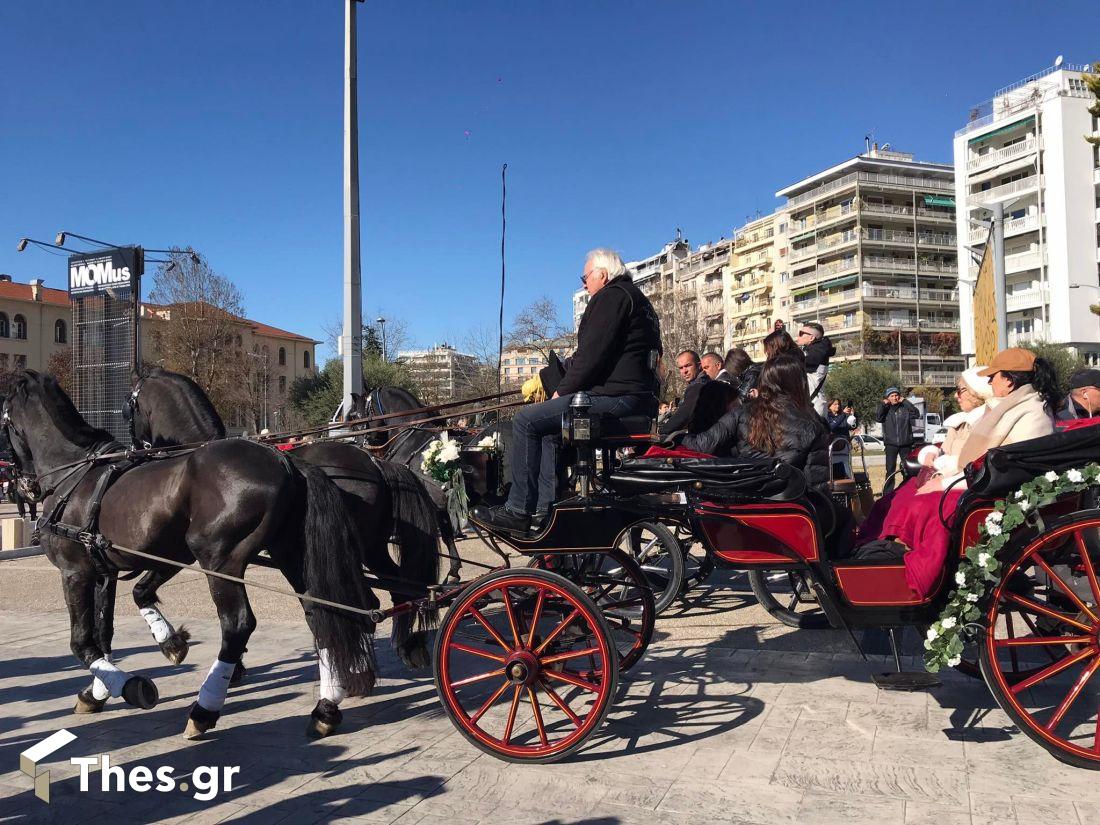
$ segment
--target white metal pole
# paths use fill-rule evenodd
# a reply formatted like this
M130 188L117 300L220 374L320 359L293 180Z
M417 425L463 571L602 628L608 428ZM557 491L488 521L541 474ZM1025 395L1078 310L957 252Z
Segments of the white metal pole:
M993 266L995 301L995 317L997 329L997 350L1005 350L1008 346L1007 312L1006 303L1007 299L1004 227L1004 203L999 201L992 206L993 216L992 236L991 240L993 244Z
M360 245L357 91L356 7L358 0L345 0L346 9L345 24L344 143L344 237L343 260L344 309L341 348L343 360L343 394L342 411L345 416L351 414L353 407L352 395L362 391L362 323Z

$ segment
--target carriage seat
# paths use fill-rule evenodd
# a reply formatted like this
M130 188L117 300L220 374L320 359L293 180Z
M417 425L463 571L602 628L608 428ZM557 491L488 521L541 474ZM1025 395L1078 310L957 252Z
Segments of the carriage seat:
M615 442L624 440L633 441L644 441L645 437L653 435L656 431L654 418L643 415L616 417L604 414L600 418L599 431L599 440Z
M726 497L733 496L749 499L762 499L788 501L804 496L806 489L805 477L800 471L776 459L714 458L687 458L661 457L625 459L610 475L609 483L617 492L626 493L661 492L687 488Z

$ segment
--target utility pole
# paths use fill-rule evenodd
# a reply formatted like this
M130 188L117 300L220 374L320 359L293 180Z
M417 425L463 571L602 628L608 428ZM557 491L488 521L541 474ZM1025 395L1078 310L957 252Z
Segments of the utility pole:
M998 351L1008 348L1006 271L1004 229L1004 217L1005 207L1004 202L998 201L992 205L993 216L992 221L993 265L996 322L997 328L997 347Z
M354 406L353 395L362 392L362 332L358 144L356 6L362 0L345 0L344 147L344 214L343 289L344 309L341 348L343 363L343 398L341 411L346 416L351 416Z

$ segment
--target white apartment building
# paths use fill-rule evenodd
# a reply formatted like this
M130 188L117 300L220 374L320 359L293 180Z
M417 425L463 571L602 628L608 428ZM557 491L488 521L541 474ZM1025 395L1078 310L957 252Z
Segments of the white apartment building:
M432 349L400 352L395 360L406 365L419 386L421 399L428 403L442 403L471 396L479 362L475 356L459 352L451 345L443 342Z
M1009 345L1040 339L1067 345L1095 364L1100 362L1100 320L1088 307L1100 301L1098 226L1100 218L1100 155L1084 136L1100 132L1097 121L1088 111L1091 98L1082 78L1088 67L1065 64L1053 67L999 90L990 100L971 110L970 121L954 135L959 260L967 265L960 277L962 352L970 357L974 354L973 285L978 270L967 251L967 245L980 253L987 239L988 230L969 221L988 219L993 203L1005 204L1006 307Z
M950 386L963 365L959 347L958 279L954 169L948 164L915 161L911 155L874 146L864 153L781 189L775 196L787 199L776 218L777 225L786 225L777 256L780 284L776 286L777 315L793 327L812 320L821 323L838 349L835 361L859 359L884 362L894 368L906 385Z
M743 348L754 361L764 361L763 339L772 329L773 317L785 317L774 314L774 290L777 272L776 262L781 247L776 244L777 215L773 214L753 220L734 232L733 256L727 271L726 294L726 337L723 349Z

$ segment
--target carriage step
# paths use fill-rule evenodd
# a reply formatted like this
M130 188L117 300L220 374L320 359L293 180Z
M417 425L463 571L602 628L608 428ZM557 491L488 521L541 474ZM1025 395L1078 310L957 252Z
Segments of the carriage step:
M942 682L935 674L924 672L885 672L872 674L872 678L877 687L884 690L901 691L906 691L910 692L929 689L941 686Z

